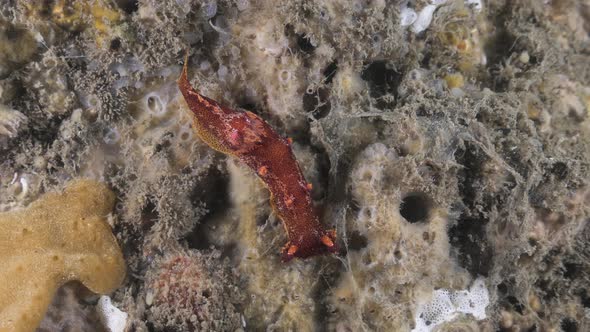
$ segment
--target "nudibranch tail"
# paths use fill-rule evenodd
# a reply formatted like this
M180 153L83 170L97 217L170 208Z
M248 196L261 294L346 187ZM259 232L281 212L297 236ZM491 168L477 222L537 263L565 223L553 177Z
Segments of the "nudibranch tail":
M283 261L288 261L295 257L304 258L327 253L335 253L339 250L336 241L336 232L332 230L327 231L322 227L311 197L312 185L306 181L291 149L292 140L278 135L269 124L253 113L249 112L239 112L223 106L212 99L203 96L194 90L188 79L187 57L178 81L179 88L192 113L193 127L199 137L213 149L238 158L252 169L265 184L271 193L271 205L274 211L283 222L289 240L282 252Z
M314 240L310 242L315 244L311 246L308 245L300 249L298 245L294 244L290 241L285 245L282 251L282 259L285 263L289 261L296 257L300 258L304 258L328 253L336 253L340 250L336 243L336 233L334 230L330 230L323 233L323 235L319 236L319 243ZM310 243L309 239L306 243Z

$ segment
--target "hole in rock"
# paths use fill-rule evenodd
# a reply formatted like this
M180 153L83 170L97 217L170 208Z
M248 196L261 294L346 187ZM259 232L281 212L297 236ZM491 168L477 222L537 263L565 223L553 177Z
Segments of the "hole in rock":
M367 238L363 235L361 234L357 231L353 231L350 235L349 239L348 240L348 245L350 250L359 250L364 248L367 246L368 242Z
M316 48L312 43L308 35L304 33L297 33L293 25L287 24L284 29L284 33L286 37L290 40L290 48L295 51L299 51L305 55L309 55L313 53Z
M524 311L525 307L520 303L516 297L512 296L508 296L506 299L514 309L514 310L520 314L522 314Z
M422 194L418 193L412 193L403 198L400 208L400 213L408 222L413 223L424 221L427 219L431 205L429 198Z
M572 262L564 262L563 265L563 276L568 279L573 279L577 277L582 276L581 275L580 271L583 270L582 266L579 264Z
M329 98L329 90L324 87L320 87L317 92L308 93L306 92L303 97L303 107L305 111L309 113L311 112L315 119L320 119L326 117L329 113L331 109L331 104Z
M333 61L324 69L323 74L325 78L325 83L328 84L332 83L334 77L338 68L338 64L337 61Z
M588 292L586 289L582 289L579 293L579 295L581 302L585 309L586 308L590 308L590 295L589 297Z
M155 203L153 198L150 198L142 209L141 212L141 224L143 231L148 230L158 221L160 217L159 215L159 211Z
M119 50L121 48L122 44L120 39L118 38L114 38L110 43L110 50L115 51Z
M366 67L361 74L361 78L369 84L370 93L373 98L378 98L387 94L391 94L397 97L397 90L402 78L402 74L389 66L386 61L375 61Z
M552 165L551 169L551 173L555 175L558 180L562 180L565 179L568 173L568 169L567 165L563 162L557 162Z
M146 103L149 110L154 113L157 114L161 113L163 110L163 105L158 96L154 95L147 97L147 101Z
M115 1L117 5L117 6L127 14L130 15L137 11L139 7L139 5L138 0L117 0Z
M570 318L564 318L561 323L560 325L563 332L577 332L578 330L578 325L576 321L574 319Z
M316 47L312 44L308 36L299 34L297 36L297 44L302 52L306 54L312 54Z
M202 216L200 216L200 221L196 226L186 237L189 248L202 250L207 249L213 244L208 237L209 230L215 226L214 221L220 219L217 217L227 212L227 203L229 200L229 180L226 173L217 169L210 169L206 176L205 180L199 185L194 187L191 193L190 198L193 207L198 208L205 207L206 210ZM215 187L215 191L210 189Z
M16 42L25 32L26 30L12 26L5 30L5 34L6 38L7 39L12 42Z

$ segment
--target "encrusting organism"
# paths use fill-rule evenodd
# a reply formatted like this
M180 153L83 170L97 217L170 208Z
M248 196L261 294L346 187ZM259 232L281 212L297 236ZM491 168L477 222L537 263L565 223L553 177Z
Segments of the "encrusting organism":
M280 136L263 120L252 112L239 112L223 106L211 99L201 95L193 89L187 77L187 58L178 82L178 86L192 112L193 122L197 135L212 148L226 154L236 157L252 169L267 186L271 194L270 200L274 211L283 222L289 239L282 252L283 261L288 261L295 257L303 258L337 251L335 230L325 230L320 223L318 214L314 208L311 196L311 186L305 179L291 149L290 140Z
M242 300L241 290L237 285L237 272L233 272L227 263L219 259L222 253L215 251L204 253L194 250L187 250L179 247L166 252L162 257L157 257L145 276L147 315L147 321L154 325L155 330L160 331L235 331L242 326L241 316L239 308Z
M87 180L76 180L68 185L62 193L48 193L23 210L0 213L0 280L4 281L0 285L0 332L17 332L32 331L37 328L58 288L69 281L77 280L93 292L104 294L112 292L121 284L125 277L126 267L124 258L106 218L112 211L115 200L114 194L104 185L98 182Z

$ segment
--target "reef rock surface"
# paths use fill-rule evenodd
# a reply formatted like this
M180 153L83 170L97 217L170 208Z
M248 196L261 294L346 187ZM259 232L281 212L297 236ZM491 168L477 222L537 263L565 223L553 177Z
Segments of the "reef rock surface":
M127 331L432 331L589 331L590 323L590 5L585 0L349 0L104 0L82 1L9 0L0 2L0 212L24 211L43 194L63 187L71 179L84 178L102 182L115 193L115 208L108 221L125 257L128 278L103 301L83 287L66 286L57 294L39 330L50 330L61 318L63 329L107 330L100 303L107 301ZM188 109L175 83L188 50L190 83L202 94L232 108L248 110L268 122L281 135L292 138L292 147L307 181L312 183L312 196L326 229L336 229L340 254L281 263L281 247L286 241L285 230L269 205L269 193L249 169L203 144L193 130Z

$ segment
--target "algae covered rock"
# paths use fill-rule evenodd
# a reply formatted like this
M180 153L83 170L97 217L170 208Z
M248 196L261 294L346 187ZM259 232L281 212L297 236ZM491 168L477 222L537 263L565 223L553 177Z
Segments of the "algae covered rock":
M148 319L156 328L165 330L179 328L183 331L233 331L241 327L242 322L237 308L241 303L242 299L236 283L236 273L231 272L228 265L219 260L219 253L203 254L198 251L181 249L165 255L157 260L146 276L146 295L145 302L149 308L147 314Z
M109 296L114 306L129 315L125 327L129 331L472 331L588 331L590 326L590 70L590 7L587 0L398 0L272 0L84 0L0 0L0 212L34 207L2 216L0 245L0 321L15 309L41 315L43 307L24 308L24 289L48 296L65 280L89 278L64 263L51 262L53 252L88 252L89 235L113 239L106 229L62 235L62 228L72 233L71 213L76 204L99 220L110 211L113 196L93 183L87 198L62 198L35 200L50 187L64 188L69 179L83 177L105 182L117 197L111 225L124 254L129 279ZM282 264L278 248L286 241L283 226L269 203L269 193L252 172L208 147L194 132L186 103L175 83L188 50L188 78L199 93L231 108L255 113L283 137L291 137L294 154L312 189L311 195L323 225L337 230L339 254ZM90 317L101 308L85 293L68 295L67 286L58 290L40 328L46 331L103 331L101 320L89 318L84 326L62 316ZM484 315L442 304L474 289L489 296ZM37 241L37 253L27 244L23 228L50 235ZM61 250L59 240L74 247ZM26 329L0 325L0 330Z
M106 220L106 215L110 213L114 204L114 194L102 184L92 181L78 180L69 184L63 192L46 194L30 205L27 209L0 214L0 278L3 282L0 286L0 331L31 331L37 327L58 287L71 280L78 280L93 292L100 293L109 293L121 284L125 275L125 263L121 252Z
M5 78L16 68L23 65L25 63L31 58L37 49L37 42L31 32L29 31L23 26L11 24L5 21L0 16L0 78Z

